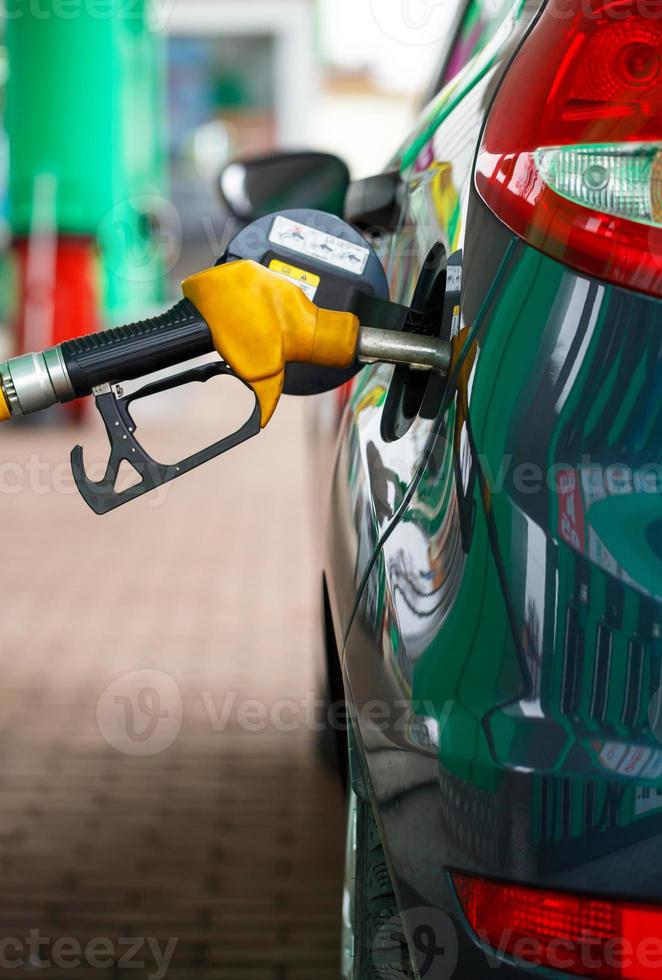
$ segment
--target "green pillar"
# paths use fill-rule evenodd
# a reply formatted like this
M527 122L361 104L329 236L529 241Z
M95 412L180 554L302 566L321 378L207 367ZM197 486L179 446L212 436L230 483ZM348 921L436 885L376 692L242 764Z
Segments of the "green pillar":
M88 236L98 242L101 260L99 267L106 310L111 320L160 301L163 295L163 269L151 214L166 195L163 133L162 39L149 30L147 0L7 0L7 43L9 58L6 123L10 150L9 219L13 234L26 237L35 228L54 226L59 235Z

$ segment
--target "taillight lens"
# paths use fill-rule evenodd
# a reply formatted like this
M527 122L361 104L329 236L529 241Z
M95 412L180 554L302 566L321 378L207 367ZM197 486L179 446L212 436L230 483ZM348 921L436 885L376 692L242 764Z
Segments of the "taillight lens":
M633 903L598 899L486 880L454 872L452 876L458 897L470 926L483 945L515 960L569 974L606 980L652 980L662 975L662 909Z
M655 295L662 295L662 0L551 0L506 74L489 116L477 164L476 185L484 201L507 226L535 247L588 274Z

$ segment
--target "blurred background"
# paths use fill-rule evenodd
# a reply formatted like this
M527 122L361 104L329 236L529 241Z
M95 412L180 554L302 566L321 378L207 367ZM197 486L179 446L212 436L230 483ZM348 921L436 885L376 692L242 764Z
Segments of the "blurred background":
M334 395L313 404L288 398L262 438L186 478L103 519L92 516L74 490L67 459L73 444L82 442L91 472L102 466L108 448L92 405L80 405L0 433L0 499L5 556L0 573L0 875L0 974L38 972L50 961L49 976L148 976L307 980L337 978L345 819L342 786L320 734L321 652L319 573L328 470L337 409ZM0 52L0 354L6 356L153 314L178 298L180 279L214 263L239 225L221 204L218 176L232 159L289 148L323 149L342 157L354 178L381 172L411 129L442 64L445 38L416 29L439 3L426 0L43 0L6 0ZM162 398L139 418L146 446L168 462L214 441L241 421L243 393L221 384ZM446 0L444 22L453 23L453 0Z

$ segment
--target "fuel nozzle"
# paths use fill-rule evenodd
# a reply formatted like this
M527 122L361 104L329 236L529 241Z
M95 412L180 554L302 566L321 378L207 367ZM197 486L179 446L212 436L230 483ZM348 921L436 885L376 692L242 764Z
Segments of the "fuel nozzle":
M96 513L103 514L184 474L256 436L270 421L283 393L314 394L344 384L366 363L383 362L447 374L451 363L451 345L430 335L431 322L421 311L390 302L384 271L376 254L355 231L336 218L316 212L288 212L261 219L240 234L219 263L182 283L183 299L169 311L157 317L73 339L39 353L24 354L0 364L0 420L24 416L93 394L109 438L110 454L102 480L89 479L80 445L74 448L71 459L75 482L85 500ZM238 431L177 464L161 464L147 454L137 438L132 405L139 400L187 383L205 382L217 376L238 378L256 396L251 416ZM117 490L120 467L128 463L140 480L127 489ZM124 383L144 379L143 384L125 394ZM221 357L201 364L197 359L215 352ZM163 374L168 368L178 368L177 373Z

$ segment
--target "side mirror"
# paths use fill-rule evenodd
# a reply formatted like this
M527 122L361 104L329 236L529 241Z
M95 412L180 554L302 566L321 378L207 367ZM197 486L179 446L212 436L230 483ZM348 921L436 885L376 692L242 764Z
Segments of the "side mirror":
M284 152L266 156L232 162L222 170L219 180L220 195L223 205L232 216L248 224L270 213L302 208L320 210L341 217L351 176L344 162L333 155L316 152Z
M351 224L363 231L374 228L387 232L396 230L400 221L405 189L399 170L394 170L353 182L350 187L346 199L344 218Z

